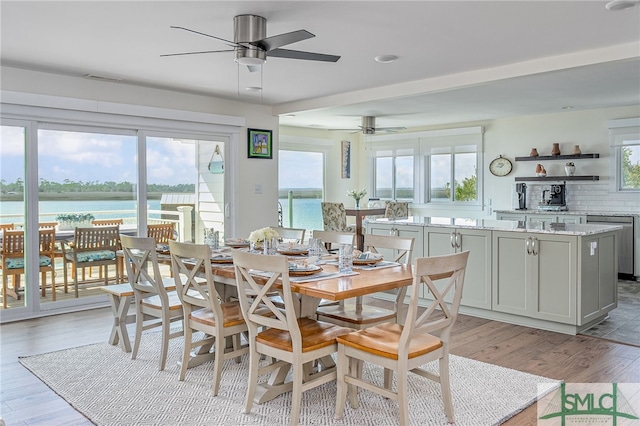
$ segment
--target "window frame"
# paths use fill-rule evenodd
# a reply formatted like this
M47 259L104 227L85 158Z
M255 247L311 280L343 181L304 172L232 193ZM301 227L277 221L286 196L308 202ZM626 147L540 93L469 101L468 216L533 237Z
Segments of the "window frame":
M611 181L610 191L620 193L640 193L640 188L623 188L622 164L624 147L636 147L640 150L640 118L636 119L628 119L614 120L609 122L610 167L610 175L615 177Z
M370 137L365 140L365 146L370 157L369 166L371 170L369 184L369 189L373 195L376 189L376 158L385 157L394 157L394 163L396 157L407 156L407 152L413 150L414 164L414 191L413 204L422 204L429 207L479 210L483 209L483 147L484 129L482 125L469 127L377 136ZM430 198L430 180L431 166L430 162L432 151L450 149L452 155L472 152L476 154L477 199L474 201L434 200ZM450 178L452 191L454 191L455 163L452 157ZM392 193L396 194L394 173Z

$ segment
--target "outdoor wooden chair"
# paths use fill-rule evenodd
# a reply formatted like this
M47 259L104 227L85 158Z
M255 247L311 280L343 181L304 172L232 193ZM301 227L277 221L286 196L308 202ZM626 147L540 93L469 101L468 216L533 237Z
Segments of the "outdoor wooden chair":
M162 336L159 366L159 370L164 370L168 352L169 340L174 338L183 336L182 330L171 333L171 324L182 320L183 316L182 304L175 290L175 281L170 277L164 278L161 274L158 261L154 238L120 235L124 261L127 271L127 277L135 296L136 326L135 338L131 358L136 359L142 336L142 331L160 327Z
M297 318L297 311L289 280L289 264L286 256L268 256L236 250L233 254L235 274L242 311L247 323L249 332L250 362L248 383L245 401L245 413L251 412L259 377L276 369L291 366L293 373L291 413L290 425L298 425L302 396L302 392L334 380L336 370L332 368L324 369L314 373L309 369L311 363L336 352L336 337L351 331L346 328L308 318ZM256 281L249 270L258 270L273 273L262 285L262 280ZM284 309L277 308L271 300L269 294L278 290L284 301ZM259 365L261 354L278 361L262 367Z
M411 372L440 383L446 416L450 424L455 422L450 389L449 364L450 334L458 314L469 251L449 255L414 259L413 268L413 282L405 325L386 323L340 336L338 338L336 419L343 419L347 396L353 409L358 407L358 387L397 401L399 405L399 424L410 424L408 402L408 373ZM375 377L372 381L365 380L362 374L362 362L372 363L384 368L383 387L376 383ZM418 315L418 304L424 285L424 290L432 294L434 299L422 314ZM433 374L421 368L424 364L439 360L439 374ZM397 377L396 390L392 388L394 370Z
M19 301L19 296L20 276L25 273L24 230L8 230L6 229L2 231L2 258L0 264L0 269L2 269L3 293L3 307L7 308L7 296L10 295ZM52 300L56 301L54 260L55 252L55 229L47 229L45 230L39 230L39 270L41 273L41 291L42 297L46 297L46 272L52 272ZM8 275L12 276L13 289L9 289L8 280Z
M95 219L91 221L91 226L110 226L123 225L125 221L121 218L112 218L108 219ZM120 264L119 263L118 268L120 276L123 274L124 265ZM99 270L99 278L103 278L103 271L101 267ZM92 273L92 269L90 266L89 271L89 275L93 274ZM83 279L85 279L84 274ZM83 272L84 273L84 269Z
M174 231L174 223L164 223L162 224L151 224L147 225L147 236L153 238L156 244L168 244L170 240L175 240Z
M208 245L169 241L173 273L178 295L182 303L184 315L184 348L179 378L180 381L184 380L190 362L197 364L209 359L214 358L212 393L214 397L218 394L224 361L235 357L238 363L241 356L249 352L248 345L241 346L241 334L246 333L248 329L238 301L221 303L221 298L215 287L211 262L211 252ZM204 332L204 337L193 341L193 332ZM196 276L203 271L206 278L204 282ZM227 346L227 337L232 339L232 347ZM190 353L200 347L193 359ZM214 352L209 352L213 346Z
M119 226L104 226L85 228L76 228L72 244L62 244L63 257L64 292L68 293L68 277L67 266L70 265L76 270L73 276L75 295L76 299L79 296L78 291L78 270L90 267L101 267L105 266L104 283L107 286L109 280L108 267L113 265L115 270L115 282L119 283L119 278L118 257L116 253L120 248Z
M404 304L407 288L403 287L397 290L394 308L390 309L364 304L362 295L350 301L345 301L336 305L324 306L319 306L317 310L318 319L353 328L361 329L389 321L399 322ZM365 234L364 241L364 249L373 253L384 253L386 260L396 262L402 262L406 265L410 264L414 243L414 238L381 235Z

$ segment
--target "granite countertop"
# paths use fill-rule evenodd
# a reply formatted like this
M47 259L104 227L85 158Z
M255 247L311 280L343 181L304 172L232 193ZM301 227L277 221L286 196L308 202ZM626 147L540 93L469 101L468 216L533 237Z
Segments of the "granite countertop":
M616 225L551 223L535 221L515 221L488 219L456 218L440 217L410 217L406 219L398 220L381 219L369 220L365 221L370 224L390 224L416 226L422 226L450 228L460 228L505 231L552 234L582 236L597 234L618 230L622 230L622 226Z
M593 211L547 211L534 209L520 210L510 209L512 210L494 210L494 213L519 214L525 214L529 215L533 214L548 215L571 215L586 216L584 215L593 216L614 216L627 217L632 216L636 217L640 216L640 214L629 212L615 212Z

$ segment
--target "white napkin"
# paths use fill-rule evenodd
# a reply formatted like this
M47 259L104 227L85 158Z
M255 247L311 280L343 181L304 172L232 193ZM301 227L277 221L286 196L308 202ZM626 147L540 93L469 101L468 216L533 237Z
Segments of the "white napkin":
M371 260L382 259L382 254L376 253L374 253L370 251L365 251L367 252L359 252L361 253L355 255L353 259L362 260Z

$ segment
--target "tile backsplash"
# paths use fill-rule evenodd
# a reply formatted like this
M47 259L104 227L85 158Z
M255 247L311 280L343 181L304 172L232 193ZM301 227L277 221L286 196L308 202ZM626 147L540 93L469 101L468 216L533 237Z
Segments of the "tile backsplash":
M569 211L598 212L627 212L635 214L640 214L640 192L631 193L611 192L608 183L592 183L566 182L566 202ZM551 184L559 182L554 182L547 184L527 183L527 209L535 209L541 199L543 190L548 190ZM512 207L517 208L518 204L514 184L513 188Z

